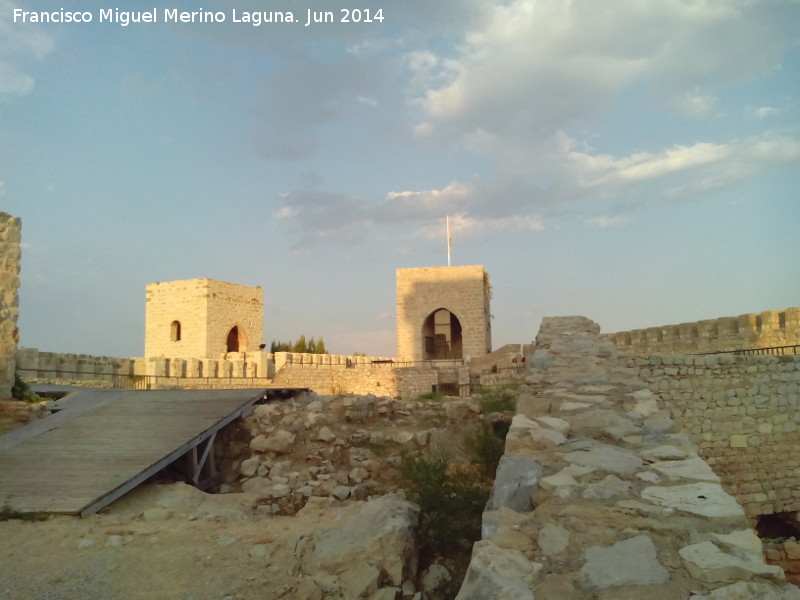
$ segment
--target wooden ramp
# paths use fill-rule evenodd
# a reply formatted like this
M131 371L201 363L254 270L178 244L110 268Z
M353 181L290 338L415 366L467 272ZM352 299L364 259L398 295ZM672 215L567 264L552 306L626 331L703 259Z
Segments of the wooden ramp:
M0 437L0 505L7 503L17 511L88 515L98 511L184 455L194 459L195 468L190 477L195 485L202 487L201 473L213 458L213 442L217 432L235 419L250 414L254 403L265 396L265 389L243 389L239 390L165 390L159 391L81 390L60 401L64 410Z

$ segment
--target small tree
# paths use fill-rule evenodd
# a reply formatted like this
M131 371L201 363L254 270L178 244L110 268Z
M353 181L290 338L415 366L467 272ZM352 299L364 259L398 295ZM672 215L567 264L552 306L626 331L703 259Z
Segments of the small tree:
M298 353L307 353L307 344L306 339L304 334L302 334L295 343L292 351Z
M270 352L292 352L299 353L328 354L323 338L316 339L312 337L307 341L305 335L301 335L295 342L290 342L272 341L270 347Z

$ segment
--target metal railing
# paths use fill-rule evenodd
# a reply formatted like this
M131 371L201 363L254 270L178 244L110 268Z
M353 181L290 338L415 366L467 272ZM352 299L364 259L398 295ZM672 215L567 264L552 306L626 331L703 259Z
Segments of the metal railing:
M723 354L746 355L800 355L800 345L788 345L786 346L781 346L758 348L731 350L700 353L696 355L714 355Z
M263 387L265 382L269 378L242 376L218 377L179 377L155 375L137 375L82 371L71 371L21 368L16 370L24 375L29 374L25 379L30 380L57 380L64 384L79 384L83 382L96 382L109 383L108 387L116 389L147 390L169 387L173 387L180 383L184 383L192 386L209 387L213 384L230 384L239 387Z

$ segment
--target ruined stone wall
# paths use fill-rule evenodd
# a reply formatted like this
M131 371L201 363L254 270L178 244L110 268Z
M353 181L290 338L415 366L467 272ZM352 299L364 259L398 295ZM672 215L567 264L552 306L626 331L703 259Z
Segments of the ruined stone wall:
M607 334L607 338L616 344L620 351L630 354L642 355L653 354L688 354L800 345L800 307L793 307L782 310L775 310L724 318L648 328Z
M462 353L464 358L481 356L491 351L490 306L490 289L487 275L482 266L460 266L456 267L443 267L400 269L396 271L397 299L397 358L418 361L426 359L424 351L423 324L432 313L442 308L447 309L457 317L462 327Z
M0 213L0 398L9 398L14 381L15 363L15 352L18 341L17 321L19 312L19 303L18 294L21 252L21 220L1 211Z
M209 279L194 279L148 284L146 293L145 357L158 356L190 358L218 358L227 352L227 336L235 325L239 332L239 352L255 351L262 342L263 332L263 292L261 288L230 283Z
M582 316L543 320L518 401L483 522L482 539L474 545L471 563L457 599L512 598L519 600L630 600L643 598L679 600L798 600L800 589L786 584L783 570L765 563L761 542L750 527L743 509L722 487L717 476L659 403L647 384L617 360L616 349L609 341L600 339L598 326Z
M313 367L309 366L287 365L276 375L273 384L279 387L288 387L309 388L320 394L342 394L346 393L359 395L394 396L398 395L397 386L397 380L393 369L386 367L357 366L352 368L324 366Z
M659 397L663 407L697 446L699 453L721 477L727 491L735 496L750 516L800 510L800 447L797 442L800 413L797 394L800 390L800 356L736 356L732 354L702 356L654 355L647 357L627 357L624 362L629 370L646 383Z

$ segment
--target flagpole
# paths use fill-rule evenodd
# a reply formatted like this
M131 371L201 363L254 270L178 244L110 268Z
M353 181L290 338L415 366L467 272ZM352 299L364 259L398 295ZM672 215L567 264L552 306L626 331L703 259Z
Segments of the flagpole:
M447 245L448 267L452 266L451 265L451 237L449 221L449 215L446 216L446 223Z

